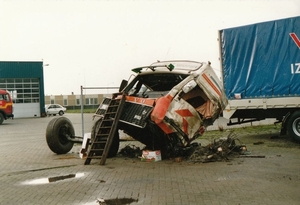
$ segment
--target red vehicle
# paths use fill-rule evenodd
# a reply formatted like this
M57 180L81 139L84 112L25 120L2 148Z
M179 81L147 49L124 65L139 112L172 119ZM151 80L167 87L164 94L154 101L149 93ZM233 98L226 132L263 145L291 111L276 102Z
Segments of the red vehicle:
M12 99L10 95L6 90L1 90L0 88L0 126L3 122L3 121L9 118L13 118L14 117L13 112L13 104Z

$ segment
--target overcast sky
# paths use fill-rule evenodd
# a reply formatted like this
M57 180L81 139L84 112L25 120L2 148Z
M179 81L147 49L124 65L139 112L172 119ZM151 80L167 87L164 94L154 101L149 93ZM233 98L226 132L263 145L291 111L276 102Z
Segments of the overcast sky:
M157 60L167 60L182 59L200 61L211 61L216 73L220 71L218 47L218 30L231 27L296 16L300 16L300 0L181 0L146 0L142 1L134 0L41 0L0 0L0 41L0 61L42 61L50 66L44 67L45 95L54 95L80 94L80 86L93 87L119 86L122 79L127 79L131 73L131 68L148 65ZM92 92L86 90L87 94Z

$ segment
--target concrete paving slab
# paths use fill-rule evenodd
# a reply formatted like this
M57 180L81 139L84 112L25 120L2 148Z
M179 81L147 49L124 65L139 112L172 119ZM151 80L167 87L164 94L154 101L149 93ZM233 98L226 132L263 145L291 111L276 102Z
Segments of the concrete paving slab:
M97 161L92 160L91 165L83 165L84 161L78 157L79 146L74 147L69 154L57 155L51 152L46 143L45 136L45 131L48 123L53 117L40 118L18 119L5 121L0 127L0 161L1 165L0 174L0 204L56 204L85 205L96 204L96 199L135 199L130 204L164 205L195 204L264 204L268 205L299 204L300 198L300 191L299 156L300 152L299 145L281 137L273 139L269 136L278 135L279 129L265 132L261 134L253 133L242 133L241 138L253 155L264 155L266 158L236 158L229 162L195 163L186 161L178 162L171 160L165 160L157 162L142 162L137 158L119 157L107 159L106 164L101 167ZM65 114L74 123L75 131L81 133L80 114ZM121 147L135 142L137 146L143 146L136 141L126 141L121 143ZM62 180L46 182L50 178L57 178ZM259 140L265 143L258 145L252 144ZM69 176L79 174L76 178Z

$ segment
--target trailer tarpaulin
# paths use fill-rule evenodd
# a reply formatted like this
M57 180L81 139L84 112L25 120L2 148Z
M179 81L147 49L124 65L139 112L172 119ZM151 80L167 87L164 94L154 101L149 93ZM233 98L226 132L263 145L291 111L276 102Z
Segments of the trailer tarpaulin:
M295 17L260 23L244 26L220 30L220 44L224 86L227 97L231 100L237 96L243 98L261 98L289 96L300 96L300 17Z

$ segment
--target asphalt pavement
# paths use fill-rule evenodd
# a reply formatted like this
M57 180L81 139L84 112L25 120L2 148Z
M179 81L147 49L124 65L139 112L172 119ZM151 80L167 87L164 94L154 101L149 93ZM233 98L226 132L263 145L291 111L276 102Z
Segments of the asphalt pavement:
M92 160L91 165L84 165L84 160L80 159L78 153L80 145L75 146L68 154L58 155L54 153L48 148L45 138L45 133L48 122L54 117L47 117L43 118L34 118L7 120L0 127L0 161L1 165L0 174L0 204L15 204L84 205L101 204L101 200L108 204L123 204L172 205L190 204L243 205L255 204L274 205L288 204L295 205L300 203L300 190L299 186L300 178L299 166L300 146L284 137L276 137L279 133L279 128L262 131L253 131L246 133L239 133L239 139L244 142L251 157L239 157L234 159L208 163L198 163L187 161L176 162L172 160L164 160L156 162L143 162L138 158L121 157L109 158L104 166L99 165L98 160ZM73 123L76 132L80 136L82 130L80 114L70 114L65 114ZM127 145L143 146L140 143L133 141L121 141L121 148ZM88 128L92 122L89 115L85 122ZM220 136L227 136L226 127L224 132L220 132ZM207 143L208 139L202 141ZM222 123L218 122L217 127ZM263 158L254 156L264 156Z

